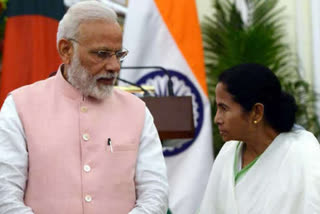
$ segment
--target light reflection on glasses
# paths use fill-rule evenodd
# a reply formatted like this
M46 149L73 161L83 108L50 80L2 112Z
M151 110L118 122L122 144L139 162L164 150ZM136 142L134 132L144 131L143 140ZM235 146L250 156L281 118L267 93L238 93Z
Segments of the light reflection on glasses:
M114 55L116 56L117 60L121 61L119 62L123 61L126 56L127 56L128 52L129 51L124 48L121 50L116 51L104 50L98 50L96 51L92 50L88 52L92 54L95 56L95 57L97 61L103 61L107 59L109 59ZM72 41L80 45L82 44L78 41L72 38L67 39L71 41Z

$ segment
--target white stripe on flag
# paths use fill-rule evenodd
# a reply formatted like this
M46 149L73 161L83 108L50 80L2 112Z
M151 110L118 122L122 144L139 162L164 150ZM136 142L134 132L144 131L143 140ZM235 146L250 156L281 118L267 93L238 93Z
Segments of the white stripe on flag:
M193 95L195 119L202 117L202 121L197 120L201 128L195 141L185 150L177 154L166 157L170 189L169 206L172 214L194 214L200 206L213 161L211 130L211 120L210 107L208 99L201 87L187 62L170 33L160 14L158 9L153 0L130 0L124 30L124 39L123 46L129 50L129 54L122 66L162 66L166 68L177 72L177 76L173 75L174 91L181 95ZM122 70L120 74L122 78L135 82L139 81L142 77L150 84L162 84L165 82L161 76L148 77L150 70ZM196 103L196 97L189 84L193 85L199 96L200 103ZM185 27L192 27L186 23ZM200 109L202 103L204 107Z

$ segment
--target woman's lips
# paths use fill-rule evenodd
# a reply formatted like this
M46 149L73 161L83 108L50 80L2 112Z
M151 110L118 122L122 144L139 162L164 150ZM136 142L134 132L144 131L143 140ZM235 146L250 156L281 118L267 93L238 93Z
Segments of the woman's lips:
M227 132L223 130L219 130L219 134L221 135L225 135L226 133Z

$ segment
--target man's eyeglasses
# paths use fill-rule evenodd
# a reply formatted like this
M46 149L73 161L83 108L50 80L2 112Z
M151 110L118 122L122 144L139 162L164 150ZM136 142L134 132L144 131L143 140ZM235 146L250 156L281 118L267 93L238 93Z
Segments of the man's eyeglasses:
M116 57L120 62L123 61L126 56L127 56L128 52L129 51L124 48L123 49L118 51L102 50L96 50L98 51L92 50L88 52L92 54L95 56L95 57L97 61L102 61L106 59L110 59L114 54ZM80 45L82 44L77 41L77 40L70 38L69 40L79 44Z

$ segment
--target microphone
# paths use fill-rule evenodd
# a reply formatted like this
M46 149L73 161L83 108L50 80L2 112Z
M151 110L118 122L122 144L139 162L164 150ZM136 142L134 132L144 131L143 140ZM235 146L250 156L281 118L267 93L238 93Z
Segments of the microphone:
M144 93L144 95L142 96L146 97L150 97L151 95L150 93L141 86L132 82L128 81L123 79L118 76L117 78L118 80L128 84L131 85L135 86L141 89Z
M162 71L167 75L168 79L167 85L168 91L168 95L170 96L174 96L173 89L173 84L170 73L168 70L163 67L159 66L122 66L121 69L158 69Z

